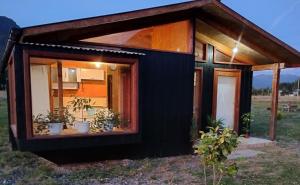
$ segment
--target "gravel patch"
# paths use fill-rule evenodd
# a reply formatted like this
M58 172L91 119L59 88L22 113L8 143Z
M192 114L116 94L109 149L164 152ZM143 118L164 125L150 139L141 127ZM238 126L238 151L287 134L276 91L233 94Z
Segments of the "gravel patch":
M255 157L260 154L262 154L265 152L258 151L256 150L247 149L243 150L239 150L235 151L230 155L229 154L228 159L233 160L233 159L246 158L250 158Z

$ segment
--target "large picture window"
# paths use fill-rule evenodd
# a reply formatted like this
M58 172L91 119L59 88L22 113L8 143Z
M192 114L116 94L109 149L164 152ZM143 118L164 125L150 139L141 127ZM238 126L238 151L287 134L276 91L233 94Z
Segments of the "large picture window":
M137 72L136 63L115 63L101 61L97 62L93 61L61 60L46 58L30 57L30 73L31 95L32 119L32 135L36 137L55 136L76 135L120 134L133 133L137 132L136 103L136 92Z

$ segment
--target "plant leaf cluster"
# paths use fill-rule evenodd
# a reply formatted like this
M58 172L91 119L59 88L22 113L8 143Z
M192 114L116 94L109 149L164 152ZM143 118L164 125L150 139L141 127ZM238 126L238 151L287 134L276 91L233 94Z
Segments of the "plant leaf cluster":
M207 185L207 179L206 168L212 168L213 174L213 185L220 184L221 180L224 175L233 176L237 173L238 169L236 163L232 162L233 163L227 163L228 156L237 148L239 142L238 140L238 136L232 129L226 128L221 128L220 125L224 125L221 120L218 121L214 120L213 123L218 126L214 127L208 127L210 131L206 132L200 131L200 138L194 146L194 151L200 158L204 167L205 182Z

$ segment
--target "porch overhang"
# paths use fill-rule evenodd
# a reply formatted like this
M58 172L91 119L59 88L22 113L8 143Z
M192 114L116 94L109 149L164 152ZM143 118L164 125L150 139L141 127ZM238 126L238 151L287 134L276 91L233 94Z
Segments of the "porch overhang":
M261 65L277 63L285 63L286 67L295 66L300 66L300 52L285 43L269 33L259 27L250 21L246 19L225 5L219 2L215 2L202 7L198 14L204 22L216 29L225 35L233 39L237 42L241 43L269 59L264 61L254 61L253 65Z

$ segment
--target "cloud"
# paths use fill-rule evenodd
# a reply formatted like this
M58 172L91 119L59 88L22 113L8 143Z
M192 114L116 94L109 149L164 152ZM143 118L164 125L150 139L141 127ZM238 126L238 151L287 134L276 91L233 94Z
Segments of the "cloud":
M287 69L283 69L282 71L282 74L291 74L295 75L300 76L300 68L291 68Z
M283 20L296 9L296 6L300 4L300 0L295 1L289 8L288 8L273 21L270 27L270 31L271 30L274 28Z

